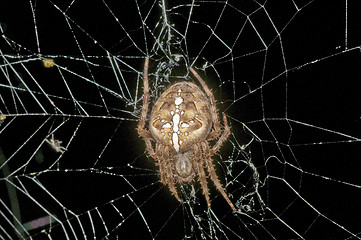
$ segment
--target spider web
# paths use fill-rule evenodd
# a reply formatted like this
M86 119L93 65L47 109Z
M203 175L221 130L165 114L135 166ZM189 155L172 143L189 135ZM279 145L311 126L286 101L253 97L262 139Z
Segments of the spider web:
M0 41L1 66L0 89L0 239L220 239L361 239L360 176L360 92L358 87L360 79L360 4L348 1L194 1L34 1L27 2L1 1L0 24L2 37ZM208 210L198 182L178 187L183 204L179 203L160 182L158 168L145 152L145 145L135 132L142 102L143 66L146 55L150 57L149 73L152 101L171 83L189 77L188 67L194 67L213 91L220 112L225 112L232 130L231 136L214 158L217 173L237 211L233 212L210 181L212 209Z

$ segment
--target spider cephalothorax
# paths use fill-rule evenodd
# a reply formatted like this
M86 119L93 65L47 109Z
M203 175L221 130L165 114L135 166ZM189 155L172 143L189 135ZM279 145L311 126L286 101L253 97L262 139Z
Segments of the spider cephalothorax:
M168 186L173 195L181 202L175 185L176 183L191 182L197 175L202 187L208 206L210 208L209 189L208 191L206 167L209 177L234 211L237 211L229 199L217 177L211 157L219 150L223 142L228 138L230 131L224 112L223 114L224 130L222 134L214 98L210 90L202 79L192 67L190 70L204 88L203 92L195 83L184 81L175 83L165 90L154 104L149 121L149 131L144 128L146 123L150 97L148 79L148 71L149 59L146 58L144 69L144 91L142 112L138 125L138 133L146 142L147 150L151 157L155 159L160 170L161 182ZM218 139L212 148L209 146L208 141Z

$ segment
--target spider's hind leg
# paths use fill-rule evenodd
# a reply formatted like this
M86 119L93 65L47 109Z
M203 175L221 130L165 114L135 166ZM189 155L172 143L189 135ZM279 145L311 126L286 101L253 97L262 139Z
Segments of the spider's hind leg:
M143 135L142 132L147 130L144 129L146 123L146 119L149 105L150 95L149 85L148 78L148 70L149 64L149 60L148 56L145 60L143 76L143 92L144 90L142 109L140 119L138 123L138 128L137 126L138 133L139 135Z
M223 120L224 126L224 131L218 140L215 144L210 150L210 155L212 156L219 150L222 145L228 138L231 132L227 120L225 113L222 113Z
M217 138L220 136L221 132L221 127L218 116L218 112L217 110L214 96L212 92L208 87L205 82L195 70L191 67L190 70L192 73L197 79L203 88L209 100L210 104L210 108L213 125L214 128L210 133L207 138L208 140L212 140Z

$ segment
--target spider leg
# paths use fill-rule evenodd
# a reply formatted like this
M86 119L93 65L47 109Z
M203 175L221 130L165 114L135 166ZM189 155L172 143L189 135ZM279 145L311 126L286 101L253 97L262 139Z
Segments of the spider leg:
M152 144L151 143L151 139L149 138L144 138L146 144L146 148L149 155L150 155L154 160L156 156L155 151L153 148Z
M220 148L222 144L226 141L230 134L230 128L227 122L227 119L225 113L222 113L224 125L224 131L220 138L218 140L215 144L210 150L210 156L213 156Z
M163 160L162 162L162 145L158 143L156 143L156 157L153 159L157 159L157 164L159 167L160 176L161 182L162 184L167 185L167 180L166 182L167 177L167 173L165 167L166 167Z
M214 97L211 91L208 87L204 81L196 71L191 67L190 70L194 76L195 76L202 86L210 102L210 108L212 119L213 124L214 122L214 128L208 136L207 139L210 140L218 138L221 132L221 126L219 120Z
M140 119L138 123L137 129L138 133L144 140L146 144L146 147L148 152L152 158L155 158L155 152L152 147L151 140L153 140L153 137L150 132L145 129L146 119L148 111L149 106L150 94L149 88L148 75L149 60L148 56L145 60L144 69L143 76L144 74L144 81L143 79L144 84L143 91L144 89L143 102L142 109Z
M207 142L205 141L204 141L200 144L202 144L202 149L205 154L204 158L207 166L210 178L213 182L217 189L219 191L230 206L232 209L232 210L236 212L236 209L228 197L222 185L219 180L214 167L211 157L209 154L209 147Z
M144 129L146 121L146 116L148 111L150 95L149 89L148 76L149 59L148 56L145 60L144 68L144 72L143 74L144 78L143 83L144 84L143 89L144 93L143 98L143 102L141 114L140 119L138 123L138 129L137 127L138 133L138 134L142 136L143 137L147 137L151 134L149 132Z
M182 203L182 201L179 196L177 190L175 186L175 180L173 176L172 168L169 154L170 150L168 146L162 147L164 146L160 144L159 153L162 154L158 156L160 167L161 177L161 181L163 184L168 186L172 194L175 196L178 201Z
M197 157L196 164L197 169L200 183L203 191L203 195L205 196L208 207L209 208L211 207L209 194L209 190L207 184L207 178L206 174L204 170L204 162L202 161L203 157L202 156L198 156L200 157ZM195 144L194 146L195 150L196 153L200 153L201 150L199 146L196 146L199 144Z
M224 133L220 136L221 132L221 126L218 117L214 96L204 81L196 71L191 67L190 70L194 76L195 76L202 86L210 102L210 108L214 130L211 131L206 140L211 140L220 137L216 143L210 150L208 142L204 141L201 144L201 150L198 150L203 152L204 156L201 157L201 159L205 159L206 164L208 169L209 175L211 179L214 183L217 189L222 195L234 211L236 211L234 206L228 197L222 185L219 181L212 161L211 156L215 154L220 148L222 144L226 141L230 134L230 127L228 126L227 119L225 113L222 114L223 118L224 126ZM201 182L203 190L205 196L209 207L210 207L208 189L207 185ZM206 178L202 164L201 170L198 162L197 165L200 178ZM207 195L205 192L206 189ZM203 164L203 162L200 163Z

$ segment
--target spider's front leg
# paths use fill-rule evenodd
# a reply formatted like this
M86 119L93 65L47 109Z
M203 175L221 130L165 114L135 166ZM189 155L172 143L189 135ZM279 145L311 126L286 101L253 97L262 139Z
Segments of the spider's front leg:
M198 174L198 176L202 189L204 197L205 196L208 208L212 207L211 206L210 202L209 191L207 183L207 178L206 174L204 170L204 162L203 160L204 156L202 156L200 143L196 144L194 144L194 151L196 159L196 166Z
M201 143L202 148L202 152L204 152L204 160L208 169L209 175L210 178L216 187L218 191L219 191L230 206L235 213L236 211L236 209L231 201L228 197L223 186L222 185L219 180L214 167L211 156L209 154L209 146L207 142L205 141Z
M159 169L161 178L161 182L169 187L169 189L179 202L182 202L178 194L178 192L175 186L175 180L173 175L172 166L172 161L173 157L169 154L172 150L168 147L170 146L165 146L162 144L157 144L157 153L156 153L158 161Z

